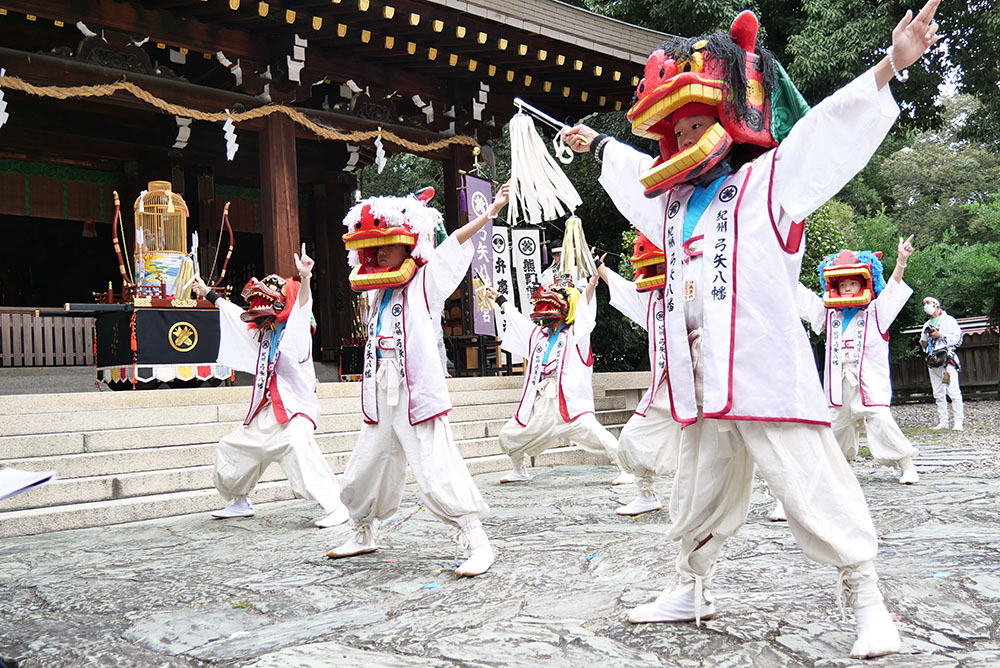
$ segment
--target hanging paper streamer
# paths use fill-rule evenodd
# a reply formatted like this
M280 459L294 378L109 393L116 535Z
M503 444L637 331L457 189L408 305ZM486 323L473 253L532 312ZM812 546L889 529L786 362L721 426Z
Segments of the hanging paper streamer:
M508 222L513 225L520 218L535 226L574 211L583 202L572 184L548 151L545 144L537 133L531 116L519 112L510 121L511 156L510 203L508 210Z
M190 126L193 119L179 116L174 116L178 127L178 131L173 148L182 149L186 148L190 136L191 130Z
M239 146L236 140L236 136L235 127L231 117L228 117L223 126L226 143L226 155L228 161L232 161L235 155L238 150ZM225 112L229 113L228 108Z
M374 141L374 145L376 150L375 161L378 173L381 174L387 162L387 159L382 140L381 129L379 127L379 133Z
M7 104L4 98L3 91L0 87L0 128L5 124L9 117L9 114L6 112ZM5 76L5 68L0 68L0 76Z
M560 274L569 274L573 279L576 286L581 287L592 277L597 274L597 268L584 234L581 219L575 215L566 220L559 270Z

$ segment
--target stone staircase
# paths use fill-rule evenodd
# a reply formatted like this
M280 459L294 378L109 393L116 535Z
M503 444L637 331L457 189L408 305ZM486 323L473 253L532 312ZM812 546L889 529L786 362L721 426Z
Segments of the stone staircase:
M243 420L249 401L249 387L233 387L131 392L0 395L0 466L36 471L56 470L57 481L0 502L0 538L76 528L89 527L214 510L222 503L212 484L215 443ZM496 438L502 425L513 413L521 394L522 377L450 379L449 389L455 410L450 414L454 437L472 473L499 472L509 469L509 459L502 455ZM343 472L361 426L359 383L320 383L318 392L323 413L315 437L335 473ZM646 373L596 374L595 399L598 419L617 434L650 380ZM291 491L279 466L269 466L252 497L255 503L291 499ZM534 466L580 463L607 463L574 445L560 444L534 459Z

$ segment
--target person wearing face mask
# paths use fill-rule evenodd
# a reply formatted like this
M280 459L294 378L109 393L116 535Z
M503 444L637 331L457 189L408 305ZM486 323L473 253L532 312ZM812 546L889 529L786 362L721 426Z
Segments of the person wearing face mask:
M650 54L629 118L633 133L659 141L659 155L655 159L581 124L562 132L570 148L590 152L603 163L600 182L625 218L663 249L666 255L665 320L668 394L674 419L683 425L670 503L670 538L680 542L675 577L655 600L630 610L631 623L700 621L717 613L711 583L724 541L738 530L747 516L755 466L784 505L793 534L808 557L839 568L839 592L854 611L858 634L850 656L864 658L899 652L901 640L878 587L875 563L877 536L861 488L830 430L830 415L806 333L799 320L795 299L804 246L804 219L834 195L868 163L900 113L887 84L908 79L905 70L939 40L934 15L940 0L930 0L915 17L909 10L893 31L884 59L810 110L772 54L757 41L759 24L751 11L736 16L730 31L680 41Z
M962 336L961 329L955 318L945 312L937 298L929 296L923 299L923 308L930 318L923 326L920 339L921 346L926 355L930 380L938 414L938 422L932 429L944 430L949 428L948 409L948 399L951 399L953 416L953 430L962 431L964 427L964 406L959 381L960 363L954 349L961 344Z
M833 433L847 460L855 459L859 445L859 424L866 424L867 442L873 457L881 464L896 467L901 471L900 484L916 484L919 478L912 461L918 452L902 432L890 413L891 391L888 339L888 329L912 293L912 289L902 280L907 261L913 251L911 235L907 240L899 239L895 268L888 281L884 280L880 252L844 250L823 258L817 269L824 291L822 299L799 283L797 299L800 316L809 323L817 334L826 333L827 339L824 373L824 385L831 412ZM784 513L779 500L771 519Z

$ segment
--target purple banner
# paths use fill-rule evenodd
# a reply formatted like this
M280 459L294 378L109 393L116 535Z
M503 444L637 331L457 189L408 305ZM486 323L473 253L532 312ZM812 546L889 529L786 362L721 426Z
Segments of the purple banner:
M492 260L493 256L492 241L492 221L488 221L486 225L472 237L472 242L475 249L470 268L473 292L474 333L481 335L496 335L493 310L486 303L482 279L489 281L492 275ZM489 207L492 202L492 185L490 181L467 174L463 178L466 219L470 221L488 212Z

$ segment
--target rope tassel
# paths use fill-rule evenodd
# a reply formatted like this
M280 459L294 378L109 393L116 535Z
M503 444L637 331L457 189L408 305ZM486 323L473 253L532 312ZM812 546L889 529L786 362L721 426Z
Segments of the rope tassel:
M571 213L582 203L580 196L547 149L546 145L536 131L532 118L528 114L518 113L509 122L511 146L511 182L510 205L508 209L508 222L513 225L519 217L534 225Z

